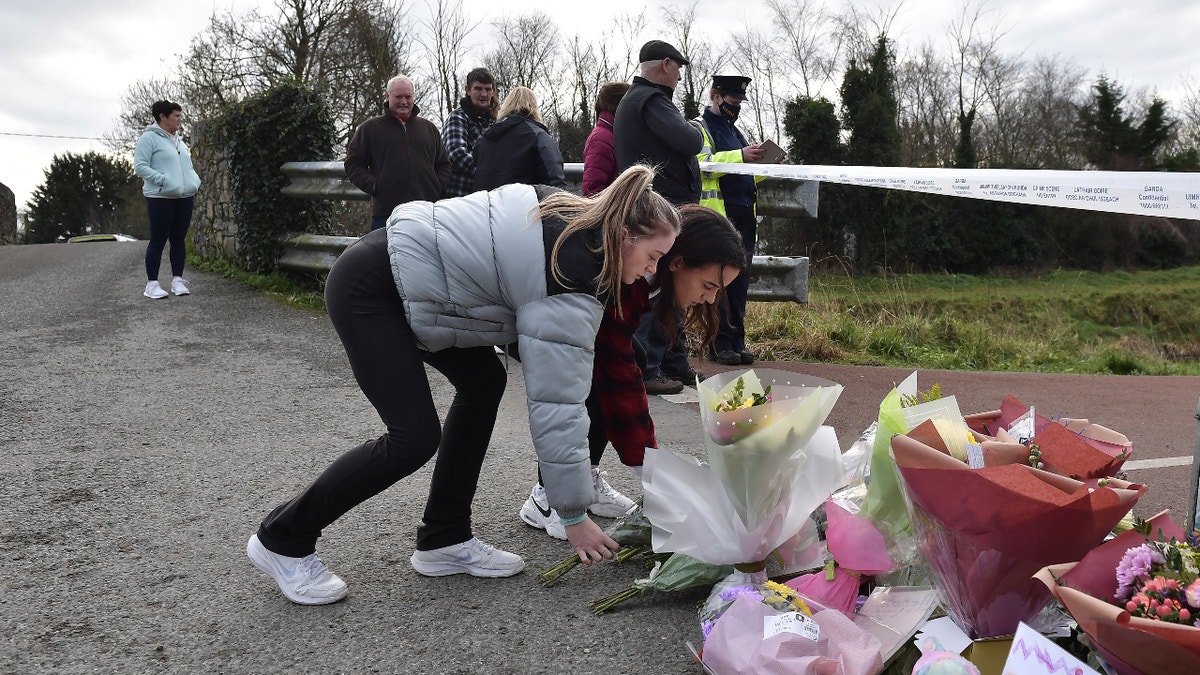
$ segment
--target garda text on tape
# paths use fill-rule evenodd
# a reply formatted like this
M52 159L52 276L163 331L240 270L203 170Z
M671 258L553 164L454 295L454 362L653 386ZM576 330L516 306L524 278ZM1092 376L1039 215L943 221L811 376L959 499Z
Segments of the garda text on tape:
M747 174L893 189L1024 204L1054 206L1107 212L1200 220L1200 173L976 169L961 169L763 164L733 164L700 162L701 170L722 173Z

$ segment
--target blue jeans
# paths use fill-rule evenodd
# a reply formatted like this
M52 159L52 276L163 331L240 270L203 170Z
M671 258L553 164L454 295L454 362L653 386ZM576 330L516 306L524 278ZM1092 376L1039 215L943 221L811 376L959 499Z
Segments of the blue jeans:
M654 318L656 304L660 296L655 296L651 301L652 309L642 316L639 327L635 334L635 339L644 351L646 364L643 368L643 378L649 380L660 374L670 377L681 375L690 369L684 339L684 333L680 332L674 345L669 345L667 335Z

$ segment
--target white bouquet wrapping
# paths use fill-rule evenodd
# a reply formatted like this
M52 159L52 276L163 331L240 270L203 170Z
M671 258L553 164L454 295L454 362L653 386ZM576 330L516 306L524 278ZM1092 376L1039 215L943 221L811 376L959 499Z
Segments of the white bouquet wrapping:
M712 565L762 563L772 551L802 531L815 542L816 532L808 516L845 480L841 454L834 429L822 425L842 391L842 386L827 380L776 370L749 370L718 374L698 384L708 463L704 464L692 457L659 449L648 449L643 475L644 512L652 525L653 550L683 553Z

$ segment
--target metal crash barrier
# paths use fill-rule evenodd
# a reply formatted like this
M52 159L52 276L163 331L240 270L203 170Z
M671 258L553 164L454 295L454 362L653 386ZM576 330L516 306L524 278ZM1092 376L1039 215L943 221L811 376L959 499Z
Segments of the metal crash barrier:
M748 296L751 301L767 302L790 301L800 303L808 303L808 257L754 256ZM370 198L346 179L343 162L288 162L281 167L290 182L282 190L283 194L299 198L334 200L366 200ZM356 237L297 234L286 239L280 265L286 269L314 273L327 272L343 250L355 241ZM798 181L787 179L768 179L759 184L758 212L764 215L790 217L817 213L817 183L812 181ZM563 165L569 189L578 192L582 178L582 163L568 163Z

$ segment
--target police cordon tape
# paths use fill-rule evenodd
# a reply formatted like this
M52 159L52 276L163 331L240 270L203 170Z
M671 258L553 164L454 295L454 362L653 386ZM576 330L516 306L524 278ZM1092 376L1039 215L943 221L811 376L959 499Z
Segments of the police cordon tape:
M944 169L932 168L719 163L702 162L699 167L704 171L765 176L893 189L1013 203L1063 207L1105 212L1200 220L1200 173L977 169Z

